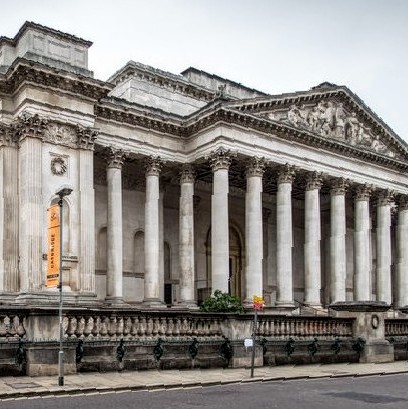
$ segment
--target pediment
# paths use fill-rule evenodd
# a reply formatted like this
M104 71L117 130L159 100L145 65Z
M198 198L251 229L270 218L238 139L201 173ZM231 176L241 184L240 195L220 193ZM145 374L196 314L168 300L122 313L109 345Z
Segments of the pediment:
M320 98L320 100L301 98L292 98L290 102L288 100L270 104L269 109L255 109L254 115L292 126L331 140L335 140L354 147L396 159L408 159L408 146L386 126L378 117L374 118L371 111L360 105L357 101L353 101L348 94L346 100L344 93L342 99L337 96L332 99L328 98Z

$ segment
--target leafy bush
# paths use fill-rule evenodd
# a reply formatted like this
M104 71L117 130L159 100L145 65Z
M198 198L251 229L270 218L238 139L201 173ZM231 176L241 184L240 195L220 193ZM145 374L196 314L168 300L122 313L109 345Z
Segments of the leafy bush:
M220 312L241 313L244 311L242 305L241 307L240 300L236 297L232 296L219 290L216 290L213 295L208 298L204 301L200 307L201 310L205 312Z

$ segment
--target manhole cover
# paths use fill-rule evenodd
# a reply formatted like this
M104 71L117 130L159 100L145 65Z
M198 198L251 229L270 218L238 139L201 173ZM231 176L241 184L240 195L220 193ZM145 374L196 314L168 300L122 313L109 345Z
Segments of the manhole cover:
M41 385L34 383L14 383L12 384L7 384L10 386L16 389L31 388L41 387L39 386Z

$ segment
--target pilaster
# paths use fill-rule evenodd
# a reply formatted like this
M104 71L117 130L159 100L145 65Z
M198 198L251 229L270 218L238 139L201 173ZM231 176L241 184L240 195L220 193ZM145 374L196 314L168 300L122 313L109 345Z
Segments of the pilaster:
M97 133L94 129L88 128L77 127L77 144L79 151L79 194L80 232L79 261L80 292L84 294L95 294L95 242L94 238L95 222L94 186L93 179L94 168L93 164L94 156L93 148Z
M23 295L29 293L37 292L42 290L44 285L44 276L42 270L42 249L43 237L44 215L42 191L42 139L47 121L36 115L34 116L24 116L20 117L16 128L20 146L19 153L19 205L20 209L19 216L19 248L20 258L19 262L20 280L20 293Z

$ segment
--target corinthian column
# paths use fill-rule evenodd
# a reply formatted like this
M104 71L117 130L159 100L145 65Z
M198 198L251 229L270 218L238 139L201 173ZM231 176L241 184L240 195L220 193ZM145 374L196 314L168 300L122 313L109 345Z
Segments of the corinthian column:
M159 206L160 194L159 179L162 163L159 157L149 157L146 163L146 190L145 213L145 266L144 289L144 299L143 303L147 306L159 306L163 305L160 299L160 244Z
M35 116L21 118L19 123L20 133L19 164L19 180L23 182L19 186L20 211L19 220L19 242L20 258L19 262L20 276L20 291L22 294L36 292L43 288L44 280L42 269L43 231L45 212L43 207L42 188L42 137L47 123L36 115Z
M390 203L392 196L389 191L384 191L378 195L377 200L377 262L377 301L383 301L391 305L391 222L391 207Z
M397 239L397 249L396 282L395 308L408 307L408 196L398 196L398 216Z
M210 162L213 173L213 190L211 204L211 260L212 282L212 293L216 290L220 290L224 292L228 292L229 262L229 225L228 202L229 187L228 176L228 172L231 161L231 157L228 150L220 149L211 155Z
M369 202L371 191L370 187L366 185L357 187L355 198L355 229L354 234L355 260L354 295L355 301L371 301L371 285L370 274L371 270L370 249L370 229L369 206Z
M321 306L321 271L320 248L321 233L320 214L320 200L319 193L322 183L321 175L316 172L307 175L306 181L305 204L305 242L304 246L305 276L305 303L314 306Z
M332 303L346 301L346 223L345 200L345 195L348 184L344 178L334 180L331 191L331 223L330 227L331 231L330 242L330 299Z
M93 164L94 154L93 150L97 132L90 128L84 128L78 127L77 130L79 154L79 190L78 194L79 198L80 224L80 241L79 245L80 265L80 283L79 283L81 294L95 294L95 244L94 240L95 230L94 188L93 179L94 168Z
M107 244L107 295L106 300L113 303L123 303L123 252L122 219L122 168L125 158L124 152L110 147L107 152L107 185L108 197Z
M0 127L1 144L2 146L0 151L1 161L1 166L0 173L2 194L0 198L1 208L1 242L0 246L1 250L1 273L0 292L17 292L19 289L19 275L18 271L19 247L19 233L18 229L19 223L18 179L19 178L18 165L18 155L19 153L14 133L11 128L6 127L3 131ZM3 293L3 299L6 294Z
M254 295L263 296L263 272L262 268L263 262L263 234L262 195L262 177L264 172L265 162L263 158L253 158L248 165L246 174L247 182L245 209L246 250L246 281L245 303L250 305Z
M277 215L277 299L276 304L279 306L293 306L294 302L293 297L292 256L292 249L293 245L292 234L292 211L291 196L292 184L294 177L294 172L293 167L286 165L278 170Z
M180 199L179 222L179 236L180 234L179 245L180 273L180 303L189 307L196 307L194 282L195 278L194 269L194 184L194 174L191 165L185 165L182 169L180 177Z

